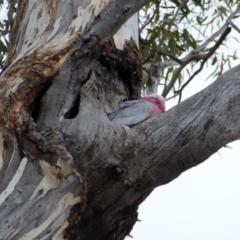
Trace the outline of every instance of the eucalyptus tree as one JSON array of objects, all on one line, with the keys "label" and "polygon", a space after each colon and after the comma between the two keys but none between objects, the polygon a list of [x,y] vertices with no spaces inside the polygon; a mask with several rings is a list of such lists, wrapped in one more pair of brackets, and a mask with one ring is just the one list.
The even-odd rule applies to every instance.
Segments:
[{"label": "eucalyptus tree", "polygon": [[[114,0],[98,0],[50,1],[25,0],[21,1],[9,1],[8,19],[11,30],[9,37],[2,40],[2,44],[8,48],[0,80],[0,149],[1,153],[0,164],[0,239],[124,239],[129,233],[137,220],[137,210],[140,203],[157,187],[173,180],[186,170],[201,163],[223,146],[240,137],[239,116],[240,88],[239,65],[220,77],[210,86],[189,99],[160,115],[130,128],[110,121],[107,115],[123,101],[140,98],[141,93],[155,91],[158,85],[162,86],[164,96],[179,96],[187,83],[193,79],[197,72],[183,82],[182,70],[189,64],[200,64],[199,72],[207,60],[211,60],[213,64],[220,64],[215,53],[226,38],[232,28],[238,30],[233,21],[238,15],[240,8],[235,4],[225,1],[227,7],[217,6],[212,18],[219,20],[219,28],[206,40],[203,33],[200,38],[196,38],[188,31],[191,11],[199,25],[198,33],[202,33],[201,27],[210,26],[205,14],[212,2],[192,1],[186,5],[186,1]],[[193,8],[202,10],[193,12]]]}]

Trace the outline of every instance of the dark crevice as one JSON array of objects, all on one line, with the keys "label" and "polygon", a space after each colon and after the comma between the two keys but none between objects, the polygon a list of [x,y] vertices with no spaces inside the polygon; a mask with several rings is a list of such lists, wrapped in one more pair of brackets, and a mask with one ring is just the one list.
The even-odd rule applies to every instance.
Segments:
[{"label": "dark crevice", "polygon": [[64,118],[67,119],[74,119],[77,115],[79,111],[80,95],[80,93],[78,93],[75,99],[75,101],[73,101],[73,103],[71,107],[67,113],[65,114]]},{"label": "dark crevice", "polygon": [[37,122],[38,117],[39,117],[41,106],[41,100],[42,98],[45,94],[49,88],[49,86],[52,84],[49,84],[47,85],[41,89],[38,95],[35,100],[33,105],[31,106],[29,111],[31,115],[34,120],[34,122]]},{"label": "dark crevice", "polygon": [[99,60],[103,66],[105,66],[108,70],[110,69],[117,70],[118,73],[124,84],[125,90],[127,94],[128,98],[128,100],[138,99],[140,96],[140,83],[142,78],[141,73],[141,66],[137,60],[128,56],[127,54],[122,51],[116,50],[116,52],[108,53],[108,55],[100,55]]}]

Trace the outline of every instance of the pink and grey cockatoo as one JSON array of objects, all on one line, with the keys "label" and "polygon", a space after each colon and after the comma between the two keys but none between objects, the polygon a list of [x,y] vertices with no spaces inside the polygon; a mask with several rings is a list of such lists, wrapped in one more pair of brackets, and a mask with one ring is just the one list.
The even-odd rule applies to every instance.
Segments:
[{"label": "pink and grey cockatoo", "polygon": [[111,113],[108,116],[111,121],[118,123],[122,125],[125,125],[130,127],[140,123],[148,119],[158,115],[164,112],[165,112],[165,101],[163,97],[157,94],[150,94],[138,100],[128,101],[121,104]]}]

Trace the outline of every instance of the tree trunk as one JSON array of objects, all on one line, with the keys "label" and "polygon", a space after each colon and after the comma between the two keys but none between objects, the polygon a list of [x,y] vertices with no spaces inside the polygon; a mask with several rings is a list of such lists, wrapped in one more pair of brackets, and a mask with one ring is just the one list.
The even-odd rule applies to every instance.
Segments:
[{"label": "tree trunk", "polygon": [[[140,98],[141,63],[137,47],[137,15],[131,16],[136,13],[147,0],[132,1],[122,0],[120,6],[116,0],[106,1],[48,1],[26,0],[20,1],[10,39],[10,46],[5,68],[0,80],[1,146],[2,157],[0,161],[0,216],[2,220],[0,224],[0,239],[45,239],[118,240],[123,239],[131,230],[137,219],[137,210],[139,205],[156,187],[169,182],[177,177],[184,171],[202,162],[227,143],[239,137],[240,133],[239,120],[240,114],[239,67],[230,71],[205,90],[162,115],[147,121],[133,128],[122,126],[109,121],[107,114],[121,102],[130,99]],[[129,20],[117,33],[117,31],[129,18]]]}]

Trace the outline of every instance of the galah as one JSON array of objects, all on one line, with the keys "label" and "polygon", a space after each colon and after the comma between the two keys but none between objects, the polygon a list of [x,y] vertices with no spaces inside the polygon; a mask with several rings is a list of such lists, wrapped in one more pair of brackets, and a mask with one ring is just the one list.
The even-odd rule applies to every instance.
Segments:
[{"label": "galah", "polygon": [[157,94],[152,93],[144,97],[139,100],[127,101],[121,104],[111,113],[108,116],[111,121],[130,127],[140,123],[148,119],[158,115],[164,112],[165,112],[165,101],[163,97]]}]

